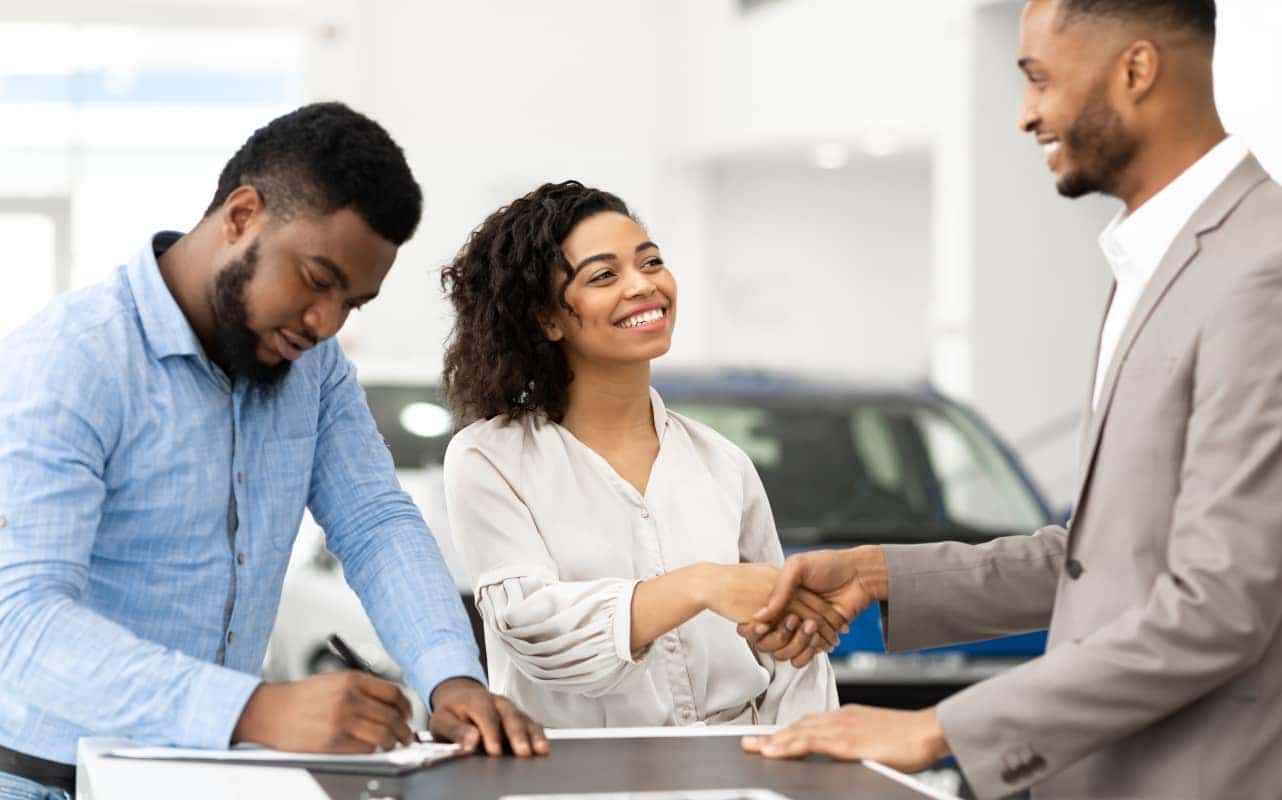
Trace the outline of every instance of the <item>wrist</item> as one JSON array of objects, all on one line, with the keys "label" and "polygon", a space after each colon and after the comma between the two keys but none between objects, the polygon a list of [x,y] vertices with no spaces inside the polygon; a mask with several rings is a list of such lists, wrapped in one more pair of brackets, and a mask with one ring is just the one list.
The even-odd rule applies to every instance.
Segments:
[{"label": "wrist", "polygon": [[486,689],[485,687],[474,679],[466,676],[455,676],[442,681],[430,692],[429,703],[431,708],[435,708],[440,703],[446,700],[450,694],[456,691],[474,688]]},{"label": "wrist", "polygon": [[848,556],[850,567],[861,587],[874,601],[884,601],[888,599],[889,589],[888,571],[883,548],[879,545],[857,546],[848,551]]},{"label": "wrist", "polygon": [[260,742],[260,736],[258,732],[259,714],[261,707],[267,703],[267,696],[269,692],[269,685],[263,682],[251,694],[244,706],[231,734],[230,743],[234,744],[244,742]]},{"label": "wrist", "polygon": [[726,565],[709,562],[699,562],[683,568],[677,572],[683,572],[685,594],[689,602],[697,612],[711,609],[714,601],[714,594],[723,581],[723,573],[727,569]]},{"label": "wrist", "polygon": [[932,763],[951,755],[951,749],[944,734],[938,715],[936,707],[930,707],[917,712],[922,718],[922,733],[920,743],[923,751]]}]

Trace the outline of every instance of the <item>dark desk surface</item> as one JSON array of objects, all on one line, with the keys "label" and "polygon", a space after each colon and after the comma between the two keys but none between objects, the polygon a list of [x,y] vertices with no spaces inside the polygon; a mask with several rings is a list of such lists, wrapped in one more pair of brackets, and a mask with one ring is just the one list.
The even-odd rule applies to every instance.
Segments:
[{"label": "dark desk surface", "polygon": [[795,800],[920,800],[924,796],[860,765],[813,758],[805,761],[771,761],[742,753],[737,736],[715,737],[578,740],[553,740],[551,755],[535,759],[471,757],[445,762],[402,779],[378,779],[377,786],[370,786],[370,779],[350,776],[313,774],[319,783],[334,800],[367,800],[372,797],[396,797],[405,800],[494,800],[508,794],[746,788],[768,788]]}]

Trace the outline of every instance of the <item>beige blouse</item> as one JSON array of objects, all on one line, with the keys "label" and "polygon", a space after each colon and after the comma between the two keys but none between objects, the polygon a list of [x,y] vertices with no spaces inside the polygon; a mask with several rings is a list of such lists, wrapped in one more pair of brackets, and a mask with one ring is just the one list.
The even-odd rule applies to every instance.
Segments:
[{"label": "beige blouse", "polygon": [[798,669],[754,652],[737,633],[733,623],[706,610],[636,653],[630,651],[632,593],[638,582],[702,560],[732,565],[744,561],[782,563],[782,552],[764,488],[747,454],[708,427],[667,410],[652,389],[652,410],[661,446],[644,496],[619,476],[607,462],[561,426],[539,417],[511,423],[500,418],[472,424],[453,438],[445,459],[446,500],[455,544],[473,578],[477,605],[484,620],[491,686],[548,727],[599,727],[707,724],[780,724],[838,706],[833,672],[825,655]]}]

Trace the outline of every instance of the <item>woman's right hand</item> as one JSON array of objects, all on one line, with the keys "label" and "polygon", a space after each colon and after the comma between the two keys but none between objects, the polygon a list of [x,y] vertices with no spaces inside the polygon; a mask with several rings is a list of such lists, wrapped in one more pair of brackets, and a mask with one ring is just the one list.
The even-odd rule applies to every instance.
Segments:
[{"label": "woman's right hand", "polygon": [[[781,572],[779,568],[769,564],[742,563],[737,565],[708,564],[706,574],[701,581],[700,593],[702,605],[707,609],[738,624],[749,622],[771,596]],[[801,628],[794,640],[798,652],[807,648],[826,652],[836,646],[840,632],[846,625],[845,615],[825,599],[807,589],[797,589],[787,603],[784,622],[792,631]]]}]

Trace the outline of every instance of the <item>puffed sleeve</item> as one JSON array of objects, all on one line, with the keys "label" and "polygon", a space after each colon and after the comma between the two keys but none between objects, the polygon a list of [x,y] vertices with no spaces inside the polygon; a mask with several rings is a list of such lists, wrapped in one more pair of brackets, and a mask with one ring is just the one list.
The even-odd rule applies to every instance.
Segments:
[{"label": "puffed sleeve", "polygon": [[530,514],[513,483],[492,454],[486,454],[464,430],[451,443],[445,459],[446,502],[455,543],[475,580],[475,600],[488,631],[497,639],[519,671],[538,684],[595,697],[612,692],[641,667],[650,648],[631,652],[631,602],[637,579],[607,578],[584,581],[563,581]]}]

